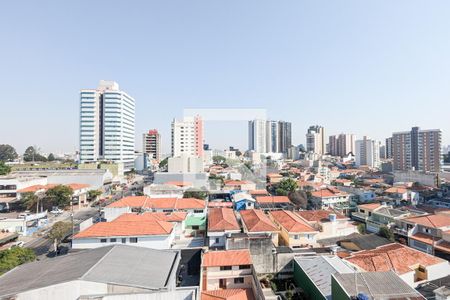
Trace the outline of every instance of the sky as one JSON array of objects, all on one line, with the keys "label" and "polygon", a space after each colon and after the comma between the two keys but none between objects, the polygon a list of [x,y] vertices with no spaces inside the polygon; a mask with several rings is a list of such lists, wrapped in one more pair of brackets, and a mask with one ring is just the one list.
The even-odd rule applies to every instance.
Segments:
[{"label": "sky", "polygon": [[[155,127],[161,131],[165,152],[170,149],[170,124],[172,119],[182,117],[184,109],[265,109],[270,119],[292,121],[294,144],[304,143],[306,130],[311,125],[319,124],[325,127],[328,134],[351,133],[383,140],[394,132],[408,130],[415,125],[425,129],[438,128],[443,129],[443,145],[450,143],[450,1],[364,1],[356,0],[326,1],[245,1],[186,1],[47,1],[1,1],[0,6],[0,129],[0,144],[9,143],[22,153],[28,145],[35,145],[48,152],[74,151],[78,148],[79,106],[79,89],[96,88],[100,79],[117,81],[121,88],[136,99],[136,146],[140,148],[142,132]],[[223,149],[231,145],[247,149],[247,125],[244,121],[232,122],[206,122],[206,142],[214,148]]]}]

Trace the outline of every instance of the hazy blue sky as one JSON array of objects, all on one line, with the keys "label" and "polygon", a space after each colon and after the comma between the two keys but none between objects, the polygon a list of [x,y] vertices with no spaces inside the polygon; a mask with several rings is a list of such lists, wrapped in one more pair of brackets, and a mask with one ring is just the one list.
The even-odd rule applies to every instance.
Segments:
[{"label": "hazy blue sky", "polygon": [[[100,79],[114,80],[137,101],[136,125],[138,146],[142,132],[150,128],[161,129],[166,150],[170,142],[169,131],[171,119],[182,115],[184,108],[265,108],[271,118],[293,122],[293,141],[303,144],[306,127],[316,123],[325,126],[330,134],[346,132],[383,139],[395,131],[407,130],[415,124],[424,128],[441,128],[444,132],[444,143],[450,144],[450,1],[316,1],[213,1],[41,1],[2,1],[0,5],[0,84],[1,92],[0,143],[12,143],[21,153],[28,144],[36,144],[46,151],[68,151],[78,148],[79,89],[95,88]],[[207,128],[207,143],[219,149],[231,144],[247,147],[247,128],[245,122],[213,124]]]}]

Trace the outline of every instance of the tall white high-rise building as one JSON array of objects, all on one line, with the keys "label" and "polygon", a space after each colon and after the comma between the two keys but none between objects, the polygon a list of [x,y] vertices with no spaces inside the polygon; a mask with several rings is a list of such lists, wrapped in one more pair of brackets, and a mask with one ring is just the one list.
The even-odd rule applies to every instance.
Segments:
[{"label": "tall white high-rise building", "polygon": [[249,150],[252,150],[258,153],[266,153],[267,141],[266,142],[267,136],[267,130],[266,125],[267,127],[267,120],[257,119],[255,120],[251,120],[248,125],[249,133],[248,137],[249,139]]},{"label": "tall white high-rise building", "polygon": [[315,126],[310,126],[308,129],[306,136],[306,151],[318,154],[325,154],[326,152],[326,148],[325,131],[324,127],[317,125]]},{"label": "tall white high-rise building", "polygon": [[179,157],[184,154],[191,156],[203,157],[203,121],[199,115],[194,117],[185,117],[181,120],[174,119],[172,123],[171,133],[172,139],[172,157]]},{"label": "tall white high-rise building", "polygon": [[288,154],[288,150],[292,145],[291,126],[290,122],[281,121],[263,120],[257,119],[255,120],[249,121],[249,150],[252,150],[258,153],[281,153]]},{"label": "tall white high-rise building", "polygon": [[91,162],[101,160],[117,162],[124,164],[124,170],[129,170],[134,167],[135,135],[135,100],[126,93],[120,90],[117,82],[101,80],[97,89],[82,89],[80,92],[80,162]]},{"label": "tall white high-rise building", "polygon": [[374,168],[379,168],[381,163],[380,158],[380,142],[376,141],[364,136],[362,140],[356,140],[356,147],[355,152],[356,157],[355,162],[357,166],[365,165]]}]

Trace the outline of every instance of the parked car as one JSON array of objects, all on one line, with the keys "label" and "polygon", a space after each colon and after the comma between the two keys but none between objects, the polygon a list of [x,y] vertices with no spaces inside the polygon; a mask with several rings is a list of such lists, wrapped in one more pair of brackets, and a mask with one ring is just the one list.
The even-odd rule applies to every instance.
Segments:
[{"label": "parked car", "polygon": [[23,247],[25,243],[22,241],[17,241],[13,243],[12,243],[9,248],[19,247]]},{"label": "parked car", "polygon": [[19,218],[25,219],[27,216],[31,215],[31,212],[28,210],[24,211],[24,212],[19,214],[18,217]]},{"label": "parked car", "polygon": [[61,209],[57,207],[53,207],[53,208],[50,212],[51,214],[58,215],[63,213],[64,211]]}]

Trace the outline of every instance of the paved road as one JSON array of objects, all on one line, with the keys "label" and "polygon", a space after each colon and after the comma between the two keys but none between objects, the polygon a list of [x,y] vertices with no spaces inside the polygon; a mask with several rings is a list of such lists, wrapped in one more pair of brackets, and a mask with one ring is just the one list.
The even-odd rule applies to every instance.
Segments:
[{"label": "paved road", "polygon": [[[53,247],[53,242],[46,238],[46,233],[51,229],[48,228],[42,232],[42,236],[37,237],[30,241],[25,244],[25,248],[30,248],[34,250],[37,256],[41,257],[47,254]],[[84,221],[98,214],[98,208],[88,208],[74,213],[74,224],[75,232],[78,232],[79,224]],[[62,221],[71,222],[70,212],[68,215],[66,213],[63,218],[58,218],[58,221]]]}]

